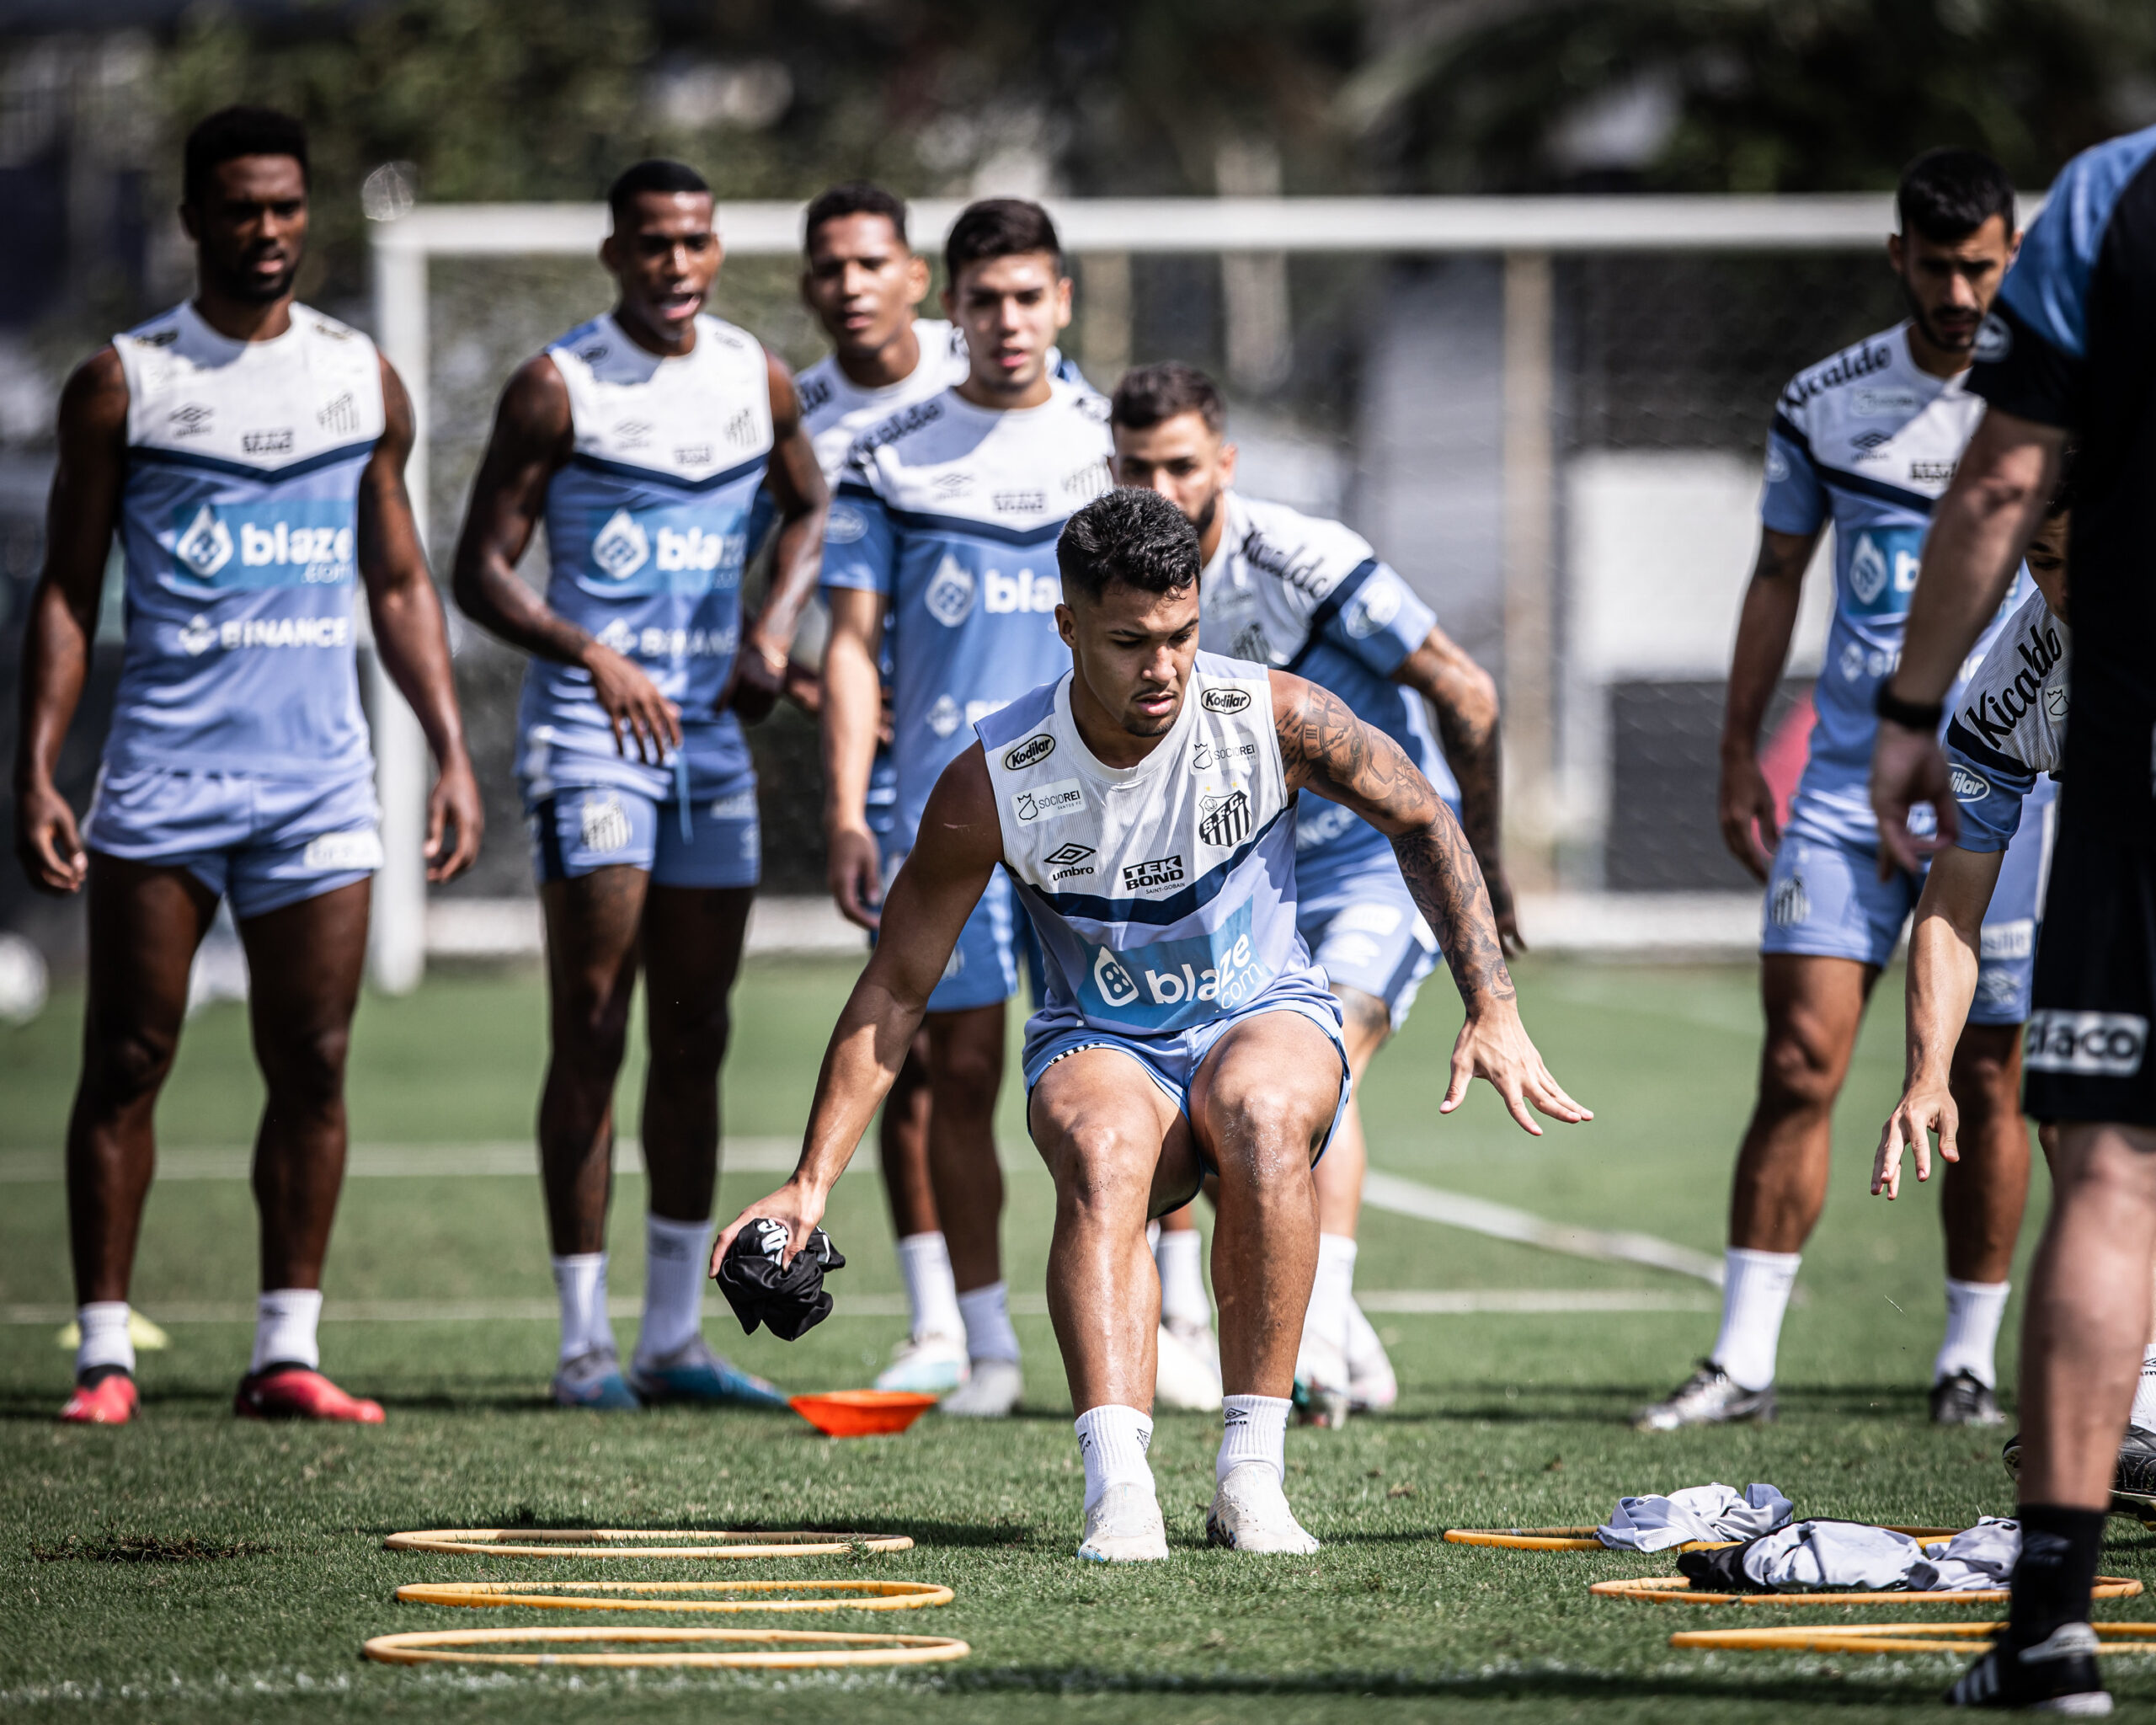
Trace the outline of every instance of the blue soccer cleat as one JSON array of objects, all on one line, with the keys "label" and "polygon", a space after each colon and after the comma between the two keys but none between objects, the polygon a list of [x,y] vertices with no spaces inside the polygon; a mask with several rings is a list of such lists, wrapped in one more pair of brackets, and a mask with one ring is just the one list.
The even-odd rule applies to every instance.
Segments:
[{"label": "blue soccer cleat", "polygon": [[552,1381],[551,1393],[556,1404],[564,1407],[611,1411],[635,1410],[643,1405],[624,1379],[615,1351],[609,1347],[592,1349],[560,1365]]},{"label": "blue soccer cleat", "polygon": [[774,1384],[714,1354],[700,1333],[671,1354],[655,1359],[634,1359],[627,1376],[630,1387],[646,1403],[670,1402],[763,1407],[787,1407],[788,1399]]}]

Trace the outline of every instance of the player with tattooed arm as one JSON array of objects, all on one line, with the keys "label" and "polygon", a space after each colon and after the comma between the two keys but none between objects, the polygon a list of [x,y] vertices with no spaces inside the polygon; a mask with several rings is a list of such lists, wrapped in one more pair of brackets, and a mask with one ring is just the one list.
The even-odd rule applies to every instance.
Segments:
[{"label": "player with tattooed arm", "polygon": [[1174,504],[1136,489],[1111,492],[1072,515],[1056,545],[1063,596],[1054,617],[1071,669],[976,723],[976,740],[942,773],[884,906],[884,935],[843,1012],[826,1055],[799,1163],[791,1180],[728,1227],[713,1260],[753,1217],[776,1219],[801,1249],[895,1073],[963,928],[1000,866],[1009,873],[1046,953],[1047,1001],[1028,1023],[1022,1062],[1030,1130],[1057,1187],[1048,1297],[1074,1403],[1086,1482],[1081,1557],[1106,1562],[1165,1558],[1166,1530],[1148,1463],[1160,1293],[1145,1227],[1216,1176],[1225,1426],[1205,1536],[1235,1550],[1305,1555],[1317,1549],[1284,1498],[1283,1436],[1318,1238],[1311,1168],[1333,1134],[1349,1090],[1340,1009],[1296,929],[1295,793],[1308,787],[1385,832],[1467,1007],[1439,1112],[1457,1107],[1474,1075],[1491,1081],[1523,1129],[1540,1134],[1530,1108],[1568,1123],[1591,1118],[1550,1076],[1521,1024],[1490,898],[1460,823],[1403,750],[1323,688],[1263,665],[1198,652],[1198,536]]}]

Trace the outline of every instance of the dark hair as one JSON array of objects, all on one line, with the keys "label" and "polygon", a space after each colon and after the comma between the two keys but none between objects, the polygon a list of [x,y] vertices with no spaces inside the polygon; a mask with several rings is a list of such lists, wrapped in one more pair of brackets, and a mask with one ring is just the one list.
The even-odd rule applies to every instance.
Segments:
[{"label": "dark hair", "polygon": [[188,133],[184,147],[183,199],[195,206],[210,189],[212,172],[226,162],[252,155],[287,156],[298,162],[304,183],[312,186],[306,129],[300,120],[277,109],[232,104],[203,118]]},{"label": "dark hair", "polygon": [[2075,505],[2077,471],[2079,452],[2078,446],[2069,443],[2062,448],[2059,473],[2044,511],[2046,519],[2053,519],[2070,512]]},{"label": "dark hair", "polygon": [[2009,236],[2015,227],[2015,190],[2004,168],[1981,152],[1959,147],[1939,147],[1921,153],[1905,168],[1896,195],[1900,226],[1904,236],[1913,232],[1941,244],[1964,239],[1993,216],[2002,216]]},{"label": "dark hair", "polygon": [[695,169],[680,162],[667,158],[649,158],[636,163],[619,174],[608,189],[607,201],[615,228],[619,229],[635,196],[647,192],[665,194],[710,194],[709,184]]},{"label": "dark hair", "polygon": [[1193,412],[1200,415],[1209,430],[1217,436],[1225,430],[1225,404],[1217,387],[1207,374],[1183,362],[1170,360],[1126,371],[1112,397],[1111,424],[1133,431],[1149,429],[1174,417]]},{"label": "dark hair", "polygon": [[1046,253],[1054,259],[1057,275],[1062,274],[1063,255],[1059,234],[1049,214],[1038,204],[1018,199],[986,199],[970,204],[960,214],[945,241],[944,257],[947,280],[955,286],[962,270],[970,264],[1008,256]]},{"label": "dark hair", "polygon": [[1057,561],[1066,595],[1075,591],[1090,603],[1097,603],[1112,581],[1120,581],[1151,594],[1163,595],[1186,590],[1198,580],[1203,562],[1197,531],[1180,509],[1149,488],[1114,489],[1084,506],[1067,520],[1057,543]]},{"label": "dark hair", "polygon": [[835,184],[819,195],[807,207],[803,231],[804,250],[813,243],[817,230],[828,222],[854,215],[881,216],[890,222],[901,244],[908,243],[907,206],[904,200],[880,185],[862,180]]}]

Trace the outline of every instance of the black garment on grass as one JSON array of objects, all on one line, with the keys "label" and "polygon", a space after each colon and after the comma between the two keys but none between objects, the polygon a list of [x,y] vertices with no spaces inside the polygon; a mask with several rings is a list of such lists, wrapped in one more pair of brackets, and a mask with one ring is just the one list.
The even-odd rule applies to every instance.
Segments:
[{"label": "black garment on grass", "polygon": [[834,1298],[822,1288],[825,1274],[845,1267],[846,1261],[821,1226],[813,1231],[808,1244],[788,1263],[782,1261],[789,1232],[782,1223],[757,1217],[741,1228],[723,1257],[716,1280],[747,1333],[753,1333],[760,1322],[782,1340],[796,1340],[831,1313]]}]

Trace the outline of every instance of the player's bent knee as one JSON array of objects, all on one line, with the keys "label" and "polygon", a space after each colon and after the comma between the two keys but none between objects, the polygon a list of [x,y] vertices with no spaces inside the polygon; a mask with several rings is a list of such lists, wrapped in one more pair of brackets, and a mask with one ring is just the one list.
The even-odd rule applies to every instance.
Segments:
[{"label": "player's bent knee", "polygon": [[1843,1063],[1823,1039],[1792,1026],[1770,1034],[1763,1051],[1761,1071],[1761,1103],[1792,1110],[1831,1108],[1840,1086]]}]

